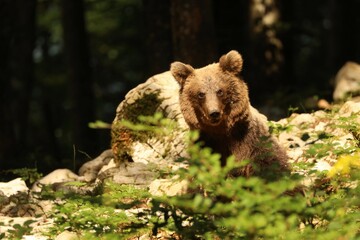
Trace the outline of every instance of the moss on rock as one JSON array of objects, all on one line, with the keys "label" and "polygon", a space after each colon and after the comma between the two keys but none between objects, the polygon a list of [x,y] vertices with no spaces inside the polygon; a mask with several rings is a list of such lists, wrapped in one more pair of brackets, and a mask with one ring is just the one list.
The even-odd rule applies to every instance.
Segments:
[{"label": "moss on rock", "polygon": [[139,123],[139,115],[145,116],[149,116],[154,115],[155,112],[160,111],[159,107],[162,101],[162,100],[159,96],[160,91],[158,90],[152,92],[147,92],[145,91],[141,94],[136,94],[137,100],[130,97],[122,102],[121,109],[119,105],[115,120],[113,122],[111,130],[111,144],[114,155],[115,161],[118,165],[122,162],[132,161],[131,154],[132,156],[131,147],[132,143],[136,140],[143,141],[141,140],[149,138],[149,132],[137,132],[135,133],[131,130],[125,127],[121,122],[125,120],[134,123]]}]

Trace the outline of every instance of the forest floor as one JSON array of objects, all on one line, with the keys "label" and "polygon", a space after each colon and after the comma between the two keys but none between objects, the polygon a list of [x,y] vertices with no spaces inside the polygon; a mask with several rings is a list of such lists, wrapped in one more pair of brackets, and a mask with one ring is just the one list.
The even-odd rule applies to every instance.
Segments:
[{"label": "forest floor", "polygon": [[[114,184],[108,181],[104,181],[87,192],[72,191],[72,189],[83,189],[84,183],[75,178],[61,191],[53,191],[57,187],[44,188],[40,195],[32,193],[20,178],[10,182],[0,184],[0,204],[1,208],[0,221],[0,239],[54,239],[58,240],[67,239],[96,239],[100,236],[104,239],[154,239],[151,235],[155,233],[155,239],[180,239],[180,234],[173,228],[162,228],[154,223],[156,215],[153,211],[155,205],[152,199],[163,194],[170,196],[182,194],[188,183],[187,181],[178,181],[174,174],[161,172],[165,168],[161,168],[155,180],[140,187],[134,178],[127,177],[135,182],[126,184]],[[349,175],[352,169],[360,169],[360,153],[359,145],[360,135],[360,103],[350,101],[341,106],[335,106],[331,109],[300,114],[294,113],[289,117],[276,122],[269,122],[270,129],[282,145],[286,148],[290,163],[294,166],[292,172],[307,176],[301,181],[303,185],[307,187],[317,186],[322,189],[323,185],[319,184],[319,178],[326,182],[334,176]],[[67,171],[63,171],[67,178],[71,180]],[[351,188],[358,189],[356,182]],[[156,165],[152,165],[152,170],[156,170]],[[160,228],[155,232],[154,225]],[[173,164],[167,169],[174,169]],[[359,233],[359,227],[354,234]],[[141,175],[141,171],[135,174]],[[329,217],[327,221],[332,222]],[[107,161],[110,165],[112,161]]]}]

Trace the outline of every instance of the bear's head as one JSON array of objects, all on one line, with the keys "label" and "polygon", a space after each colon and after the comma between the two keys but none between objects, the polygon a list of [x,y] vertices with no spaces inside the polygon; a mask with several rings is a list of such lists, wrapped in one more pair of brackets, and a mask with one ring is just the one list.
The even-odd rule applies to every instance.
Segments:
[{"label": "bear's head", "polygon": [[180,86],[180,106],[185,119],[191,129],[197,129],[213,131],[224,130],[231,127],[234,123],[244,116],[248,116],[249,105],[248,90],[247,86],[240,78],[240,74],[243,64],[243,60],[241,56],[238,52],[233,50],[220,58],[219,63],[211,64],[203,68],[195,69],[191,66],[180,62],[175,62],[171,64],[171,72],[174,77]]}]

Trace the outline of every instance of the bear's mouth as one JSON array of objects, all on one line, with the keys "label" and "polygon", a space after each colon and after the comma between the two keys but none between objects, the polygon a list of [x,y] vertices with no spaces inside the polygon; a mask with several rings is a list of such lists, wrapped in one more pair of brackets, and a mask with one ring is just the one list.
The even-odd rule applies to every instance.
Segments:
[{"label": "bear's mouth", "polygon": [[217,113],[209,113],[202,111],[200,116],[201,116],[200,118],[203,123],[204,124],[210,126],[215,127],[220,125],[222,121],[222,113],[218,111]]},{"label": "bear's mouth", "polygon": [[220,125],[220,121],[221,123],[220,119],[211,119],[210,121],[210,125],[215,126],[216,126]]},{"label": "bear's mouth", "polygon": [[211,115],[208,117],[210,125],[215,126],[219,125],[221,122],[221,116],[220,114],[216,116],[211,116]]}]

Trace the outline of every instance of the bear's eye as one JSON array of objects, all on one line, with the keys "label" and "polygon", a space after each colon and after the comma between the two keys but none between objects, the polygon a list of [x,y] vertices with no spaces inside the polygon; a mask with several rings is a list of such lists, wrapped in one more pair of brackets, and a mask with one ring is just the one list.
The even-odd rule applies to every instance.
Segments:
[{"label": "bear's eye", "polygon": [[198,93],[198,98],[200,99],[204,99],[205,97],[205,93],[201,92]]},{"label": "bear's eye", "polygon": [[219,89],[219,91],[218,89],[216,93],[217,95],[219,97],[223,96],[224,92],[223,94],[223,90]]}]

